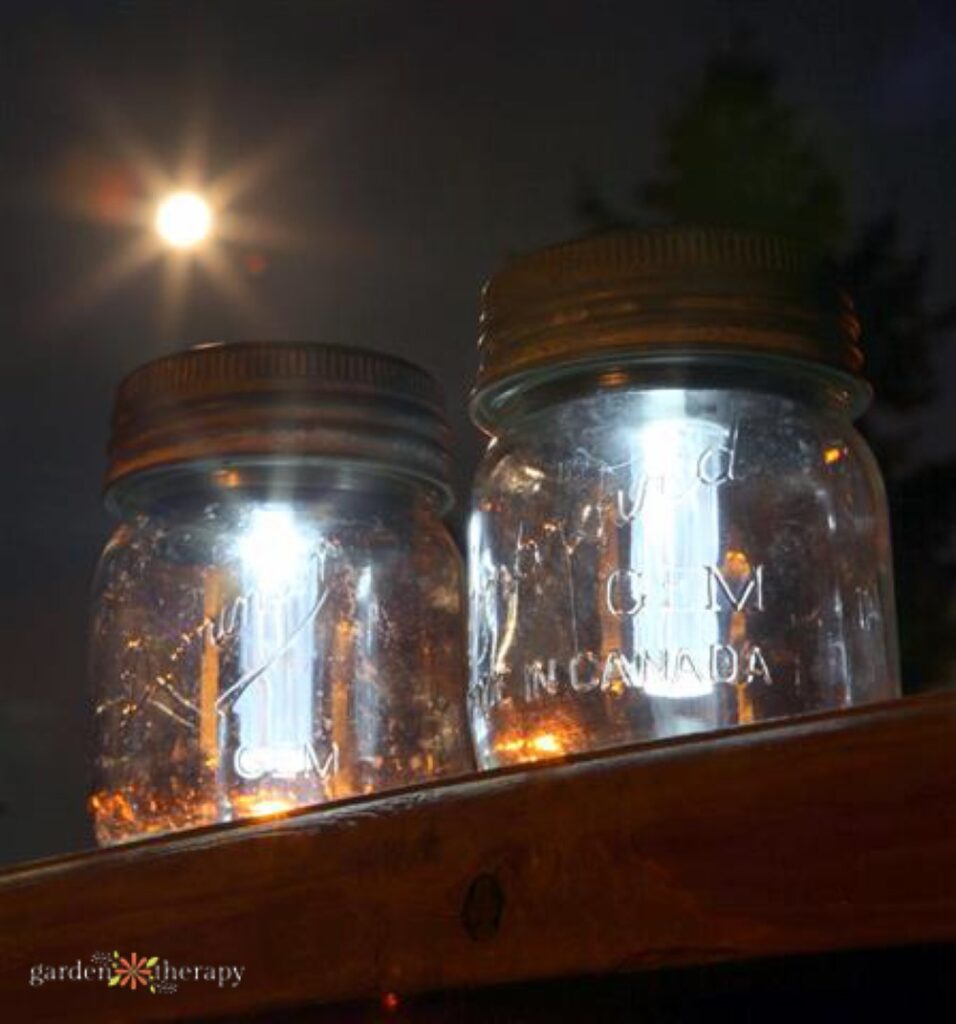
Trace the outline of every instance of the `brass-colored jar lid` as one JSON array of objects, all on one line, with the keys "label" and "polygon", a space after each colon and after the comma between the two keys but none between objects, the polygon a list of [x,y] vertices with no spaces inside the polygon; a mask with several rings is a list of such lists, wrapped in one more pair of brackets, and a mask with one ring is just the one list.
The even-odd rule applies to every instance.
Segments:
[{"label": "brass-colored jar lid", "polygon": [[849,297],[839,289],[832,269],[816,250],[787,239],[739,231],[707,228],[657,228],[645,230],[625,230],[580,238],[519,257],[495,274],[484,287],[480,320],[479,369],[472,400],[472,415],[480,425],[490,425],[503,394],[519,389],[522,380],[543,370],[617,359],[622,362],[651,355],[709,358],[724,355],[770,355],[819,364],[852,376],[862,368],[858,321]]},{"label": "brass-colored jar lid", "polygon": [[426,371],[403,359],[364,349],[310,343],[242,342],[205,344],[160,358],[136,369],[119,386],[114,409],[106,484],[107,490],[134,475],[188,463],[309,459],[380,467],[384,472],[420,478],[450,499],[448,476],[449,434],[440,386]]}]

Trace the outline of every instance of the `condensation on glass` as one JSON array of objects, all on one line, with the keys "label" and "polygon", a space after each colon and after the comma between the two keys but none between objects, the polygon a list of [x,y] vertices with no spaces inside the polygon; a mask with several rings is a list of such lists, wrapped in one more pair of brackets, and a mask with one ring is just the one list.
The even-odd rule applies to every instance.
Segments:
[{"label": "condensation on glass", "polygon": [[464,710],[464,589],[461,559],[441,519],[450,502],[447,474],[447,431],[437,384],[412,364],[375,353],[324,346],[249,343],[196,348],[146,365],[121,384],[115,412],[107,501],[121,520],[102,557],[94,585],[91,645],[97,751],[91,809],[99,842],[107,845],[148,834],[273,813],[466,771],[471,764]]},{"label": "condensation on glass", "polygon": [[661,229],[593,237],[524,257],[493,278],[484,294],[480,373],[472,413],[492,438],[474,486],[469,540],[471,633],[470,717],[479,763],[485,767],[750,723],[888,698],[899,694],[889,535],[884,493],[876,462],[851,422],[867,401],[854,311],[813,254],[781,240],[720,231]]}]

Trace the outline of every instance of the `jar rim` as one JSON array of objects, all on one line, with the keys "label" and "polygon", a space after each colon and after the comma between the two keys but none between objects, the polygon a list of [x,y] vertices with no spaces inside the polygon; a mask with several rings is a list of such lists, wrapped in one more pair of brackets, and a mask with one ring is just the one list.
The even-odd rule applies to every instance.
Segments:
[{"label": "jar rim", "polygon": [[[475,387],[470,395],[469,410],[473,422],[486,433],[493,434],[509,417],[522,398],[551,384],[572,385],[576,382],[591,382],[594,386],[646,390],[678,386],[699,388],[716,387],[729,389],[774,390],[770,387],[756,388],[756,381],[774,377],[790,383],[835,386],[844,398],[846,412],[854,420],[864,413],[872,400],[872,388],[864,378],[842,370],[810,361],[769,354],[726,352],[716,355],[709,349],[675,351],[667,346],[654,351],[589,355],[557,365],[535,366],[484,388]],[[717,376],[719,383],[706,383],[707,375]]]},{"label": "jar rim", "polygon": [[268,501],[287,501],[310,491],[326,497],[330,492],[368,492],[370,483],[384,487],[401,487],[410,492],[422,493],[432,502],[439,517],[447,514],[454,505],[454,496],[448,483],[441,484],[429,477],[396,470],[394,466],[359,460],[332,459],[316,456],[253,455],[210,458],[159,465],[121,478],[104,488],[104,500],[107,510],[119,518],[141,511],[152,499],[169,500],[170,493],[224,497],[240,495]]}]

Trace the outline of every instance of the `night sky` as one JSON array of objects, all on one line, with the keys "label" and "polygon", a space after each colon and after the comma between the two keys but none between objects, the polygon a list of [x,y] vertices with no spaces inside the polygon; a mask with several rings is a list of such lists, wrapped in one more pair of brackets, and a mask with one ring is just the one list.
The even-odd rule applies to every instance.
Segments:
[{"label": "night sky", "polygon": [[[330,341],[381,348],[421,361],[445,384],[460,453],[455,480],[463,497],[480,444],[463,411],[475,361],[477,300],[481,282],[506,255],[581,231],[574,204],[576,182],[587,176],[621,203],[658,167],[660,121],[692,87],[708,55],[748,30],[753,49],[778,67],[782,94],[802,110],[824,153],[846,182],[856,223],[892,207],[901,211],[910,244],[933,246],[933,295],[956,298],[956,6],[946,0],[916,4],[829,0],[778,2],[445,2],[177,3],[7,3],[0,18],[0,109],[2,252],[3,529],[0,646],[6,661],[0,709],[0,861],[77,849],[91,842],[85,814],[91,697],[85,671],[86,590],[95,560],[110,527],[99,498],[112,391],[122,375],[144,360],[203,339],[281,338]],[[229,195],[217,261],[187,265],[178,286],[169,257],[155,254],[125,276],[116,269],[150,244],[149,215],[161,189],[189,177]],[[956,359],[936,367],[945,389],[913,444],[924,461],[955,453]]]}]

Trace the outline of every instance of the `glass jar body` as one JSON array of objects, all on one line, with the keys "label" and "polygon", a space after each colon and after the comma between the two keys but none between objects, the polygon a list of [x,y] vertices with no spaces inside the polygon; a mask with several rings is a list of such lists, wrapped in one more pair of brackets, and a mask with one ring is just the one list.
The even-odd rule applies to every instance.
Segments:
[{"label": "glass jar body", "polygon": [[352,473],[346,481],[324,471],[286,471],[250,482],[235,472],[182,474],[124,502],[124,517],[101,558],[94,585],[90,662],[96,694],[96,774],[91,805],[98,841],[103,844],[367,793],[465,771],[470,767],[461,685],[465,666],[462,561],[434,505],[416,485]]},{"label": "glass jar body", "polygon": [[737,387],[704,372],[675,384],[584,384],[521,406],[501,423],[476,478],[470,526],[471,667],[468,705],[478,758],[484,767],[766,720],[893,697],[899,693],[890,547],[885,496],[875,459],[851,422],[846,406],[819,380],[776,389],[773,374]]}]

